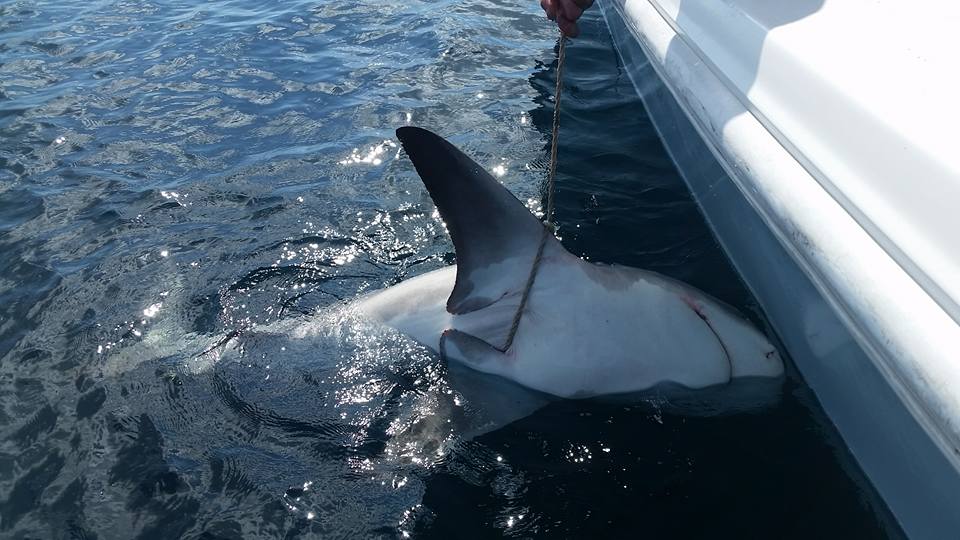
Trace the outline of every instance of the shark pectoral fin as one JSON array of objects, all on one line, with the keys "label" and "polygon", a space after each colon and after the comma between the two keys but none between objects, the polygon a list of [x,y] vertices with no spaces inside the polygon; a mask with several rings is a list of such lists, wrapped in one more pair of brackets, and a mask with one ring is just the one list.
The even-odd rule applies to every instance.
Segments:
[{"label": "shark pectoral fin", "polygon": [[441,357],[445,359],[453,359],[480,371],[496,374],[505,363],[506,358],[503,352],[480,338],[455,329],[447,329],[442,334],[439,348]]}]

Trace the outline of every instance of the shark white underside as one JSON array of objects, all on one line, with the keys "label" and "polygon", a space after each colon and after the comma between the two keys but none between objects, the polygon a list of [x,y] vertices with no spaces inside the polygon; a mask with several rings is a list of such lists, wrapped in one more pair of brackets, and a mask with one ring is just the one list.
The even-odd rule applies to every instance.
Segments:
[{"label": "shark white underside", "polygon": [[664,382],[673,382],[692,389],[727,383],[734,377],[779,377],[784,370],[777,351],[763,335],[730,310],[696,290],[656,274],[626,267],[591,265],[563,251],[543,262],[512,346],[503,353],[496,349],[504,343],[522,292],[514,290],[490,307],[458,316],[446,311],[445,299],[454,286],[456,266],[430,272],[360,300],[359,307],[367,315],[438,351],[444,332],[453,329],[494,346],[488,349],[470,340],[443,343],[446,356],[478,370],[504,377],[537,390],[562,397],[586,397],[642,391]]},{"label": "shark white underside", "polygon": [[512,346],[502,351],[543,231],[541,224],[509,192],[466,156],[438,136],[417,128],[401,128],[397,133],[434,200],[452,235],[461,267],[450,267],[425,274],[358,300],[357,307],[369,317],[395,329],[455,361],[482,372],[499,375],[533,389],[561,397],[578,398],[643,391],[664,382],[695,389],[724,384],[738,377],[781,377],[784,366],[777,351],[767,338],[732,310],[692,287],[651,272],[625,267],[590,264],[569,253],[551,236],[547,237],[544,255]]}]

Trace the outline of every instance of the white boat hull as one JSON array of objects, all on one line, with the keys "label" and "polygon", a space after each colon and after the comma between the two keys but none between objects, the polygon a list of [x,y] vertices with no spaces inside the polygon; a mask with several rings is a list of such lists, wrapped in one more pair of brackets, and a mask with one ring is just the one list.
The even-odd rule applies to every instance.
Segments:
[{"label": "white boat hull", "polygon": [[729,81],[685,39],[679,38],[677,25],[655,0],[599,0],[621,58],[660,135],[721,244],[760,303],[782,341],[860,465],[908,535],[913,538],[953,538],[960,534],[960,428],[960,328],[950,314],[886,251],[816,179],[729,86]]}]

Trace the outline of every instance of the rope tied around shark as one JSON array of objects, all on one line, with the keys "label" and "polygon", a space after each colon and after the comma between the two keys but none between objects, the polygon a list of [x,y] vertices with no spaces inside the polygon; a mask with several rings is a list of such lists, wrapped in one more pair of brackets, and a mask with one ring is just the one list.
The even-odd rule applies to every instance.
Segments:
[{"label": "rope tied around shark", "polygon": [[511,347],[517,332],[539,269],[549,234],[554,234],[556,227],[554,221],[555,180],[557,164],[559,126],[560,116],[560,102],[562,91],[562,78],[565,55],[565,37],[561,31],[559,42],[554,105],[552,127],[550,161],[548,170],[547,191],[547,207],[543,232],[531,269],[524,287],[520,303],[512,321],[505,343],[502,348],[497,349],[504,353]]},{"label": "rope tied around shark", "polygon": [[[589,263],[566,250],[535,215],[484,167],[437,134],[415,126],[397,128],[397,136],[432,199],[456,250],[457,264],[417,276],[357,301],[357,307],[364,315],[406,335],[440,354],[440,358],[559,397],[577,398],[642,391],[662,383],[673,383],[692,389],[728,383],[733,378],[782,376],[783,364],[769,340],[733,310],[688,285],[648,271],[621,266]],[[514,339],[501,348],[513,326]],[[524,321],[524,333],[516,332],[520,320]]]}]

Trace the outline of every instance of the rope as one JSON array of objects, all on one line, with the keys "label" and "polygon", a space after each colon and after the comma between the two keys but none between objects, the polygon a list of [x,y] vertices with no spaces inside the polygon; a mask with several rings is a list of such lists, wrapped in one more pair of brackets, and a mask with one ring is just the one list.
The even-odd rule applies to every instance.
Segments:
[{"label": "rope", "polygon": [[525,286],[522,294],[521,301],[515,314],[504,346],[498,350],[505,353],[511,346],[519,327],[520,322],[536,277],[537,272],[540,264],[548,236],[550,233],[549,229],[545,227],[542,234],[540,243]]},{"label": "rope", "polygon": [[562,78],[565,55],[565,38],[561,31],[559,45],[556,75],[555,103],[552,126],[552,135],[549,174],[548,173],[546,223],[549,228],[554,228],[553,218],[554,212],[554,189],[557,164],[557,160],[560,114],[560,102],[562,90]]},{"label": "rope", "polygon": [[555,105],[553,113],[552,134],[549,170],[547,184],[547,207],[543,233],[523,291],[520,303],[514,317],[504,347],[497,349],[501,352],[505,352],[511,347],[519,327],[522,316],[528,302],[529,296],[535,281],[549,235],[556,229],[553,222],[554,208],[555,179],[557,164],[558,142],[560,114],[560,101],[562,89],[562,78],[565,55],[565,38],[561,31],[559,43],[558,58],[556,73]]}]

